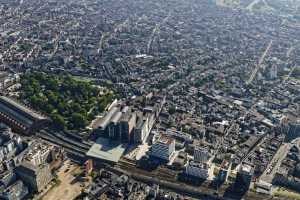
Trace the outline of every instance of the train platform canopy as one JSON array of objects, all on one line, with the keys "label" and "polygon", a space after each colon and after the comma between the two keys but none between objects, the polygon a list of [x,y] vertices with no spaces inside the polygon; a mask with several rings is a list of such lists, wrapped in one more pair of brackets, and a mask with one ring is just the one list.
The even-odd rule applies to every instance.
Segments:
[{"label": "train platform canopy", "polygon": [[101,161],[106,161],[110,163],[117,163],[125,151],[127,146],[117,141],[113,141],[107,138],[105,138],[99,137],[89,150],[86,155],[89,157],[96,159],[103,160]]},{"label": "train platform canopy", "polygon": [[50,122],[50,119],[45,116],[20,103],[15,100],[5,96],[0,96],[0,121],[5,123],[10,126],[11,126],[14,131],[20,133],[27,133],[25,134],[33,133],[37,130],[44,126],[49,122]]}]

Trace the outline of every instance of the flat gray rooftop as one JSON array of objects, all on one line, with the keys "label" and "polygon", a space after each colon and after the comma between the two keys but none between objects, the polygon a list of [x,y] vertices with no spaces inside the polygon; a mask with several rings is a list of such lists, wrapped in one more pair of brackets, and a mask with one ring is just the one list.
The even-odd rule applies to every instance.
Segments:
[{"label": "flat gray rooftop", "polygon": [[125,151],[127,146],[127,145],[116,141],[112,141],[109,139],[100,137],[97,140],[92,146],[89,150],[86,155],[90,157],[99,159],[111,162],[117,163]]}]

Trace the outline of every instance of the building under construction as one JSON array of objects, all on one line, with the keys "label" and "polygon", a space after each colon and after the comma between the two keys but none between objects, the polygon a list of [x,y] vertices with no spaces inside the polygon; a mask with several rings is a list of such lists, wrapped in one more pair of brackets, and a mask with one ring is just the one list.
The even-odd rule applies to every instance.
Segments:
[{"label": "building under construction", "polygon": [[49,122],[50,120],[46,117],[21,104],[10,98],[4,96],[0,96],[0,121],[10,126],[13,130],[13,131],[24,134],[31,134]]}]

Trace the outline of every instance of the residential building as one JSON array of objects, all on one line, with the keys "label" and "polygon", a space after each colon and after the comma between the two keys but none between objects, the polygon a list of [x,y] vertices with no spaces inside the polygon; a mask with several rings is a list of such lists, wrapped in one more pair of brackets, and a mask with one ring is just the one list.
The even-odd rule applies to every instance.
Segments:
[{"label": "residential building", "polygon": [[29,187],[30,191],[35,192],[40,192],[53,180],[53,176],[51,172],[49,164],[45,163],[38,166],[35,166],[30,163],[26,162],[24,162],[18,167],[16,169],[17,176]]},{"label": "residential building", "polygon": [[161,134],[154,144],[152,145],[150,155],[157,158],[164,160],[169,161],[175,151],[175,140],[167,135]]},{"label": "residential building", "polygon": [[4,188],[6,189],[0,192],[0,199],[7,200],[21,200],[25,199],[25,197],[29,194],[28,189],[21,180],[19,180],[17,181],[8,187]]},{"label": "residential building", "polygon": [[206,163],[208,161],[210,156],[209,153],[208,149],[203,147],[196,147],[194,150],[194,161],[199,162]]},{"label": "residential building", "polygon": [[34,141],[29,147],[28,150],[24,153],[23,160],[24,161],[30,163],[35,166],[38,166],[47,162],[49,157],[51,157],[51,152],[54,148],[54,146],[44,142],[40,140],[36,140],[38,141]]},{"label": "residential building", "polygon": [[249,164],[243,163],[240,167],[239,171],[237,173],[236,179],[234,184],[235,184],[236,191],[237,190],[241,192],[243,192],[247,191],[250,187],[252,180],[254,172],[254,168],[253,166]]},{"label": "residential building", "polygon": [[186,167],[185,172],[185,174],[188,176],[201,179],[207,179],[209,176],[211,168],[209,164],[200,162],[190,161]]}]

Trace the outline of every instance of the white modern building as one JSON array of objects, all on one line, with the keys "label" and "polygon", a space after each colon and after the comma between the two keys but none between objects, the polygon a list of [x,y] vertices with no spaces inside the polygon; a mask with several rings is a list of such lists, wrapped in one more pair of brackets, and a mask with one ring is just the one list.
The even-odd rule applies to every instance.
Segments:
[{"label": "white modern building", "polygon": [[23,157],[23,161],[25,161],[28,163],[29,163],[34,166],[38,166],[47,162],[49,155],[53,149],[53,146],[46,143],[38,140],[38,141],[33,142],[29,147],[27,151],[24,153]]},{"label": "white modern building", "polygon": [[270,68],[269,75],[270,79],[276,79],[278,75],[278,72],[277,65],[272,65]]},{"label": "white modern building", "polygon": [[272,195],[274,191],[274,188],[272,184],[261,180],[259,180],[259,181],[255,183],[256,192],[269,195]]},{"label": "white modern building", "polygon": [[209,160],[210,156],[208,149],[203,147],[196,147],[194,150],[194,161],[198,162],[205,163]]},{"label": "white modern building", "polygon": [[185,173],[186,175],[191,176],[197,178],[204,179],[208,179],[209,176],[211,171],[211,167],[206,163],[197,162],[193,161],[192,161],[186,166]]},{"label": "white modern building", "polygon": [[175,151],[175,140],[172,138],[166,135],[161,134],[159,137],[152,146],[151,149],[150,155],[154,157],[159,158],[163,160],[170,161],[171,158]]}]

